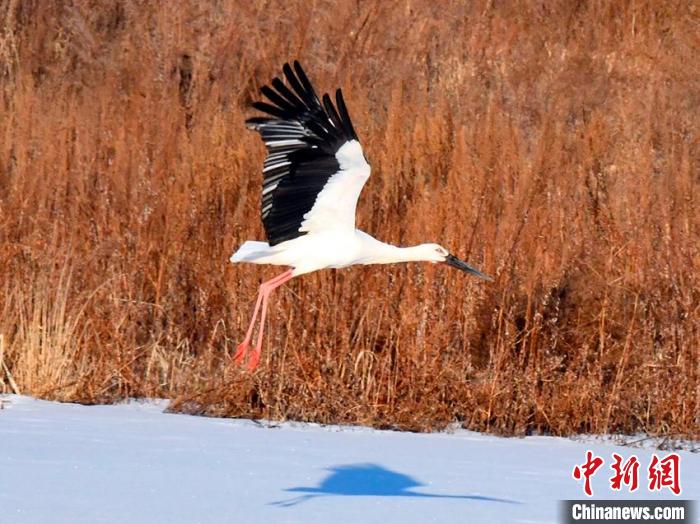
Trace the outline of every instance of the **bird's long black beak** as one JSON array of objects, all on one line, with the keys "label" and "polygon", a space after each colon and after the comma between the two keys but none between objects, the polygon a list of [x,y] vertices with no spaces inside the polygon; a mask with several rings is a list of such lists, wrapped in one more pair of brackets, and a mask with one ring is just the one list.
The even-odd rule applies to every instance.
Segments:
[{"label": "bird's long black beak", "polygon": [[493,281],[493,278],[483,273],[465,262],[450,254],[445,259],[444,263],[461,270],[471,274],[488,281]]}]

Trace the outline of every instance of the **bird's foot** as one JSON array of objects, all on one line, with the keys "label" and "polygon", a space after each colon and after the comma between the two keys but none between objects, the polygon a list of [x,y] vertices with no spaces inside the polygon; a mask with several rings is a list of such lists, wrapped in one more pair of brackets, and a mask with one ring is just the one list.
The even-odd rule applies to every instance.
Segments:
[{"label": "bird's foot", "polygon": [[251,352],[247,367],[248,367],[249,371],[255,371],[260,359],[261,349],[262,348],[256,347]]},{"label": "bird's foot", "polygon": [[245,341],[237,346],[237,349],[233,357],[234,362],[239,365],[242,364],[245,357],[248,352],[250,345],[248,341]]},{"label": "bird's foot", "polygon": [[247,367],[251,372],[257,368],[260,359],[261,351],[261,347],[255,347],[250,352],[250,344],[247,340],[238,345],[237,349],[233,357],[234,362],[239,365],[243,365],[246,356],[248,355]]}]

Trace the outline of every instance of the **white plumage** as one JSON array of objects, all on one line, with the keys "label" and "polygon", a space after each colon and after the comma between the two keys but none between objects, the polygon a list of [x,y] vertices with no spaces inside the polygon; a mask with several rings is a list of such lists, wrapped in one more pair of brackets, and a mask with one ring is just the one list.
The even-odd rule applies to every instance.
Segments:
[{"label": "white plumage", "polygon": [[248,119],[248,125],[260,133],[269,152],[263,167],[262,217],[269,242],[247,241],[231,256],[231,261],[286,266],[290,269],[261,285],[253,316],[244,341],[239,346],[234,358],[240,362],[248,352],[255,322],[262,306],[262,315],[256,344],[249,363],[251,369],[256,367],[260,354],[268,299],[272,290],[296,276],[326,268],[341,268],[358,264],[380,264],[415,261],[442,262],[487,280],[491,278],[450,254],[445,248],[433,243],[409,247],[399,247],[384,243],[355,228],[355,214],[359,195],[371,172],[353,127],[340,90],[336,91],[336,106],[326,94],[321,103],[299,63],[294,61],[294,71],[288,63],[282,68],[290,88],[276,78],[271,81],[272,87],[264,86],[261,91],[273,103],[257,102],[252,105],[271,116]]}]

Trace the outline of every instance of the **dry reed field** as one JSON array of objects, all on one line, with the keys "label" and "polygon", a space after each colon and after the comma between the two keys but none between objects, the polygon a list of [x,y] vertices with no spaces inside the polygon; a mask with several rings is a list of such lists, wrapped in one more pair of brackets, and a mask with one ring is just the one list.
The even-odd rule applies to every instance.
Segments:
[{"label": "dry reed field", "polygon": [[[0,11],[0,391],[89,403],[139,396],[172,398],[174,409],[203,414],[350,423],[415,430],[437,429],[456,422],[467,428],[506,434],[614,432],[694,437],[700,434],[700,9],[683,1],[501,2],[241,1],[198,2],[5,0]],[[415,264],[329,270],[296,279],[274,294],[261,365],[253,375],[231,361],[237,344],[243,337],[259,283],[279,272],[278,268],[229,264],[228,257],[246,239],[264,239],[259,213],[263,144],[244,124],[259,88],[297,57],[321,92],[341,87],[373,172],[358,205],[358,226],[382,240],[405,245],[435,240],[496,278],[490,284],[442,266]]]}]

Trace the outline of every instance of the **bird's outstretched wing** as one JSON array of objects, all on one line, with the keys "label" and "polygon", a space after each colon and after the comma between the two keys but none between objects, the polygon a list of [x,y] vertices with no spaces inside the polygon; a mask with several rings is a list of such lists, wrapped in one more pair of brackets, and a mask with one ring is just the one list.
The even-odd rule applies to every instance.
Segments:
[{"label": "bird's outstretched wing", "polygon": [[320,100],[299,63],[295,61],[293,65],[285,64],[283,70],[288,86],[276,77],[271,82],[271,86],[263,86],[261,92],[270,102],[254,102],[253,107],[271,116],[252,118],[246,121],[246,125],[260,133],[268,152],[263,168],[262,219],[270,246],[310,233],[334,229],[354,229],[356,204],[363,186],[370,174],[370,168],[365,159],[339,88],[336,92],[335,105],[326,93]]}]

